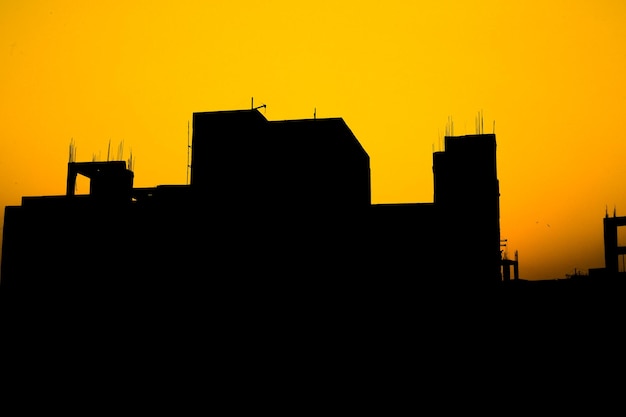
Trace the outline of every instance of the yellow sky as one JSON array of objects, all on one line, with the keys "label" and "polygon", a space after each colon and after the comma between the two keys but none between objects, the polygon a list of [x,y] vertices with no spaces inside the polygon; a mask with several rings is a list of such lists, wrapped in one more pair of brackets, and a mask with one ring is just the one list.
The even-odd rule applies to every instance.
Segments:
[{"label": "yellow sky", "polygon": [[[268,1],[109,1],[5,1],[0,4],[0,207],[20,204],[22,196],[64,194],[70,140],[76,144],[78,161],[105,160],[109,142],[115,151],[123,143],[123,159],[134,158],[136,187],[186,183],[188,126],[193,112],[250,108],[251,100],[267,105],[265,116],[272,120],[318,117],[343,117],[371,157],[373,203],[433,202],[432,151],[440,149],[448,120],[454,121],[454,134],[475,133],[475,117],[481,110],[487,134],[495,128],[501,196],[501,230],[511,256],[518,249],[522,279],[556,278],[603,265],[602,221],[606,208],[626,216],[626,4],[623,0],[464,1]],[[450,254],[464,249],[450,241]]]}]

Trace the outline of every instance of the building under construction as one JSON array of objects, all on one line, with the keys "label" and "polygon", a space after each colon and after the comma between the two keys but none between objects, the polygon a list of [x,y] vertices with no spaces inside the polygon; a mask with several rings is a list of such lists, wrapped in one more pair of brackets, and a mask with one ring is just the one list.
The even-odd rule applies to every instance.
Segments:
[{"label": "building under construction", "polygon": [[618,228],[626,226],[626,216],[617,216],[614,208],[613,216],[609,216],[607,208],[603,222],[603,232],[604,254],[605,266],[602,268],[589,268],[589,276],[597,280],[602,279],[613,279],[618,278],[624,281],[626,277],[626,247],[618,238]]},{"label": "building under construction", "polygon": [[[452,284],[486,285],[502,281],[499,203],[495,133],[445,137],[445,150],[433,153],[434,202],[403,204],[371,204],[370,157],[342,118],[269,121],[257,109],[193,113],[189,184],[134,188],[132,171],[124,161],[90,162],[69,161],[66,195],[23,197],[21,206],[6,206],[2,249],[1,284],[3,293],[76,294],[194,294],[229,284],[267,290],[324,291],[395,283],[405,285]],[[90,194],[78,195],[73,192],[78,174],[90,179]]]}]

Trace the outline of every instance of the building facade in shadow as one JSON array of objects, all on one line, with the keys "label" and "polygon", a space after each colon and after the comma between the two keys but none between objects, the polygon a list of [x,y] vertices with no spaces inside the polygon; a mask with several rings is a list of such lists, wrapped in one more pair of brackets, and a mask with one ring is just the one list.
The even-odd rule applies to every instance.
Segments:
[{"label": "building facade in shadow", "polygon": [[[401,204],[371,204],[370,157],[342,118],[269,121],[257,109],[193,113],[190,184],[141,188],[133,186],[133,174],[124,161],[90,162],[68,162],[67,194],[56,196],[22,197],[22,205],[5,207],[0,286],[4,294],[102,294],[135,297],[186,297],[190,294],[206,294],[225,286],[250,292],[327,292],[368,287],[441,283],[480,285],[501,282],[499,191],[496,162],[496,139],[494,133],[445,137],[445,150],[433,153],[434,202]],[[74,192],[77,174],[90,179],[90,194],[77,196]]]}]

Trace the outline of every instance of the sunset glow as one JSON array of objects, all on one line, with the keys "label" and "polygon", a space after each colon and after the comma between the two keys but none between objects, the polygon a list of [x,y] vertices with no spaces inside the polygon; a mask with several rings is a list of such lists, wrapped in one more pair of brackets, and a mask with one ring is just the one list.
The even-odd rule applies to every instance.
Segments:
[{"label": "sunset glow", "polygon": [[[269,120],[342,117],[371,157],[372,203],[433,202],[432,153],[443,147],[443,137],[452,120],[455,135],[476,133],[477,117],[487,133],[496,132],[501,234],[510,258],[518,251],[521,278],[533,280],[559,277],[604,265],[602,219],[606,213],[626,216],[626,24],[626,2],[620,0],[503,2],[499,1],[376,2],[348,1],[250,1],[228,2],[187,1],[173,2],[152,1],[79,3],[62,1],[4,1],[0,10],[0,206],[19,205],[23,196],[56,195],[65,193],[69,144],[75,143],[77,161],[106,160],[109,146],[125,160],[133,153],[136,187],[187,183],[189,124],[194,112],[251,108],[251,104],[267,104],[263,114]],[[450,252],[463,251],[451,238]]]}]

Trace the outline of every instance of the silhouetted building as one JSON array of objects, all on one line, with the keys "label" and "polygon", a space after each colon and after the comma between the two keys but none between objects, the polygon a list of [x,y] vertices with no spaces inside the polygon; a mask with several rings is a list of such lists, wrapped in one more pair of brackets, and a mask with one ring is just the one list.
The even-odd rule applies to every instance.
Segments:
[{"label": "silhouetted building", "polygon": [[618,227],[622,226],[626,226],[626,217],[609,217],[608,215],[603,219],[604,239],[604,251],[606,272],[608,275],[615,276],[620,272],[619,265],[620,257],[626,256],[626,246],[620,246],[618,243]]},{"label": "silhouetted building", "polygon": [[[23,197],[21,206],[6,206],[2,250],[2,289],[29,294],[124,294],[152,298],[205,294],[220,285],[239,285],[243,276],[251,286],[269,291],[280,277],[280,291],[290,288],[325,291],[361,287],[368,282],[391,282],[488,284],[501,281],[499,202],[495,134],[484,134],[445,138],[445,150],[433,154],[434,201],[430,203],[390,204],[371,204],[370,158],[342,118],[268,121],[257,109],[194,113],[190,184],[133,188],[133,174],[123,161],[68,163],[67,192],[62,196]],[[90,178],[90,194],[81,196],[74,193],[77,174]]]},{"label": "silhouetted building", "polygon": [[434,152],[433,159],[434,189],[434,202],[445,221],[445,232],[453,244],[454,261],[445,263],[450,275],[478,276],[486,282],[497,282],[501,280],[500,265],[500,239],[499,182],[497,174],[495,134],[479,134],[456,137],[445,136],[445,152]]},{"label": "silhouetted building", "polygon": [[626,275],[626,268],[620,269],[620,259],[623,263],[626,255],[626,246],[620,245],[618,239],[618,228],[626,225],[626,217],[622,216],[616,216],[615,211],[611,218],[607,211],[603,220],[604,257],[605,261],[605,268],[590,268],[588,272],[590,277],[599,278],[615,278],[621,275]]},{"label": "silhouetted building", "polygon": [[381,257],[396,267],[406,275],[425,281],[434,280],[456,284],[487,284],[500,282],[502,264],[500,248],[499,204],[499,184],[497,176],[495,134],[479,134],[473,135],[445,137],[445,150],[433,153],[434,203],[374,204],[371,221],[380,245],[374,258]]},{"label": "silhouetted building", "polygon": [[502,257],[502,277],[504,282],[507,282],[511,280],[511,269],[513,269],[513,280],[519,280],[519,264],[518,253],[516,250],[515,255],[515,259],[509,259],[506,257]]},{"label": "silhouetted building", "polygon": [[267,205],[283,207],[322,207],[326,206],[362,208],[371,205],[369,156],[343,120],[338,118],[276,121],[269,121],[256,110],[193,113],[191,186],[212,204],[232,207],[242,205],[255,209]]}]

